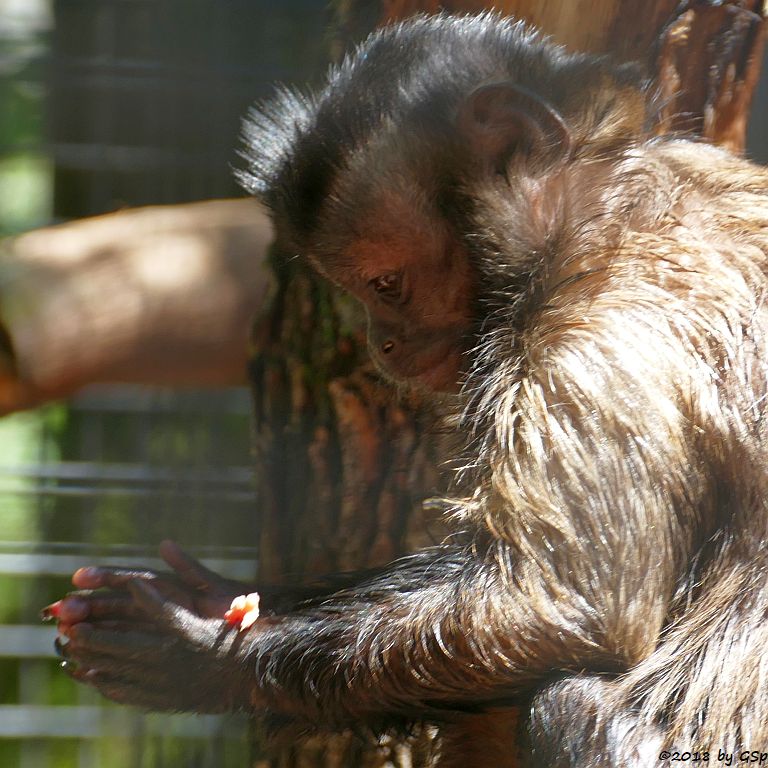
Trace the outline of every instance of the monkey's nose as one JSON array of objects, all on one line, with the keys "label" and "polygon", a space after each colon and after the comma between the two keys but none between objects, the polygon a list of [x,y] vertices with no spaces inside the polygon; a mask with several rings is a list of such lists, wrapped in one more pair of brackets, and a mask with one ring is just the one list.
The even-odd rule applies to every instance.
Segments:
[{"label": "monkey's nose", "polygon": [[393,350],[395,345],[393,341],[388,340],[381,344],[381,349],[382,353],[387,354]]}]

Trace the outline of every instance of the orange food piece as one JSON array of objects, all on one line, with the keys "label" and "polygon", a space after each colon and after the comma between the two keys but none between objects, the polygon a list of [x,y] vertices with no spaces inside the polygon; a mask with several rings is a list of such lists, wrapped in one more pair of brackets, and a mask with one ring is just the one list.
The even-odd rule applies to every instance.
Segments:
[{"label": "orange food piece", "polygon": [[254,592],[246,595],[241,595],[234,598],[231,604],[230,609],[225,612],[224,619],[230,624],[234,626],[238,626],[241,631],[247,629],[254,624],[259,615],[259,605],[260,599],[259,594]]}]

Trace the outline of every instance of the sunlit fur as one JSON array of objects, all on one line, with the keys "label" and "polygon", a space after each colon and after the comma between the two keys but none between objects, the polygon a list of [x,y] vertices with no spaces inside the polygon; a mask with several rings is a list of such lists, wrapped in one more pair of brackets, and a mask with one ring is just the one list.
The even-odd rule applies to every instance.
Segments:
[{"label": "sunlit fur", "polygon": [[[768,173],[721,150],[681,139],[648,137],[644,86],[629,69],[614,70],[603,60],[569,56],[519,25],[486,16],[422,18],[379,33],[329,76],[329,84],[311,99],[284,94],[249,121],[246,184],[270,206],[284,242],[308,255],[324,273],[344,284],[340,255],[377,200],[408,199],[418,220],[453,227],[473,266],[476,318],[460,404],[467,443],[452,511],[466,536],[401,562],[377,577],[302,607],[255,639],[249,662],[256,671],[254,687],[274,710],[327,725],[442,717],[446,710],[478,710],[511,699],[525,706],[532,766],[655,766],[660,750],[768,749],[768,476],[766,308],[768,237]],[[452,131],[457,107],[478,86],[500,77],[514,78],[555,106],[572,131],[573,149],[568,160],[547,168],[514,154],[501,176],[476,166]],[[511,747],[489,744],[464,765],[499,766]]]}]

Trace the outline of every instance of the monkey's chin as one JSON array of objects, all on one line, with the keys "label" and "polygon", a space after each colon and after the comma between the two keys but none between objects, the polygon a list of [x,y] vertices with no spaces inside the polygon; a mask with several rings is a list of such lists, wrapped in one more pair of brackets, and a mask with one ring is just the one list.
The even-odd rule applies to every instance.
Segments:
[{"label": "monkey's chin", "polygon": [[387,377],[402,386],[419,391],[425,391],[448,394],[457,394],[460,390],[463,377],[461,373],[463,358],[463,354],[456,352],[450,352],[433,362],[430,360],[428,365],[420,366],[414,371],[412,367],[407,370],[394,370],[386,366],[381,366]]},{"label": "monkey's chin", "polygon": [[448,394],[454,394],[459,392],[461,388],[461,381],[462,377],[454,360],[446,359],[445,362],[432,367],[422,373],[411,378],[408,382],[413,382],[416,387],[421,389]]}]

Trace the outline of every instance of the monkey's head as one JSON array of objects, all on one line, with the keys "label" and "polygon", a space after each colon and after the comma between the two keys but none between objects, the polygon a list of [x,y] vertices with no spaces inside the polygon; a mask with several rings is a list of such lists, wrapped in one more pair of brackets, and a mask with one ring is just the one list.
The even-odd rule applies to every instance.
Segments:
[{"label": "monkey's head", "polygon": [[317,270],[359,299],[368,310],[370,351],[379,365],[394,378],[438,390],[455,390],[467,366],[482,323],[497,311],[495,295],[506,292],[505,303],[516,303],[509,290],[525,291],[550,239],[557,238],[558,197],[548,179],[561,178],[571,164],[598,159],[608,150],[634,142],[645,132],[645,100],[637,73],[629,67],[613,68],[600,58],[568,54],[522,25],[490,13],[475,17],[423,16],[378,31],[329,73],[325,86],[312,96],[286,91],[251,114],[245,128],[247,169],[240,181],[270,209],[281,244],[307,257]]}]

